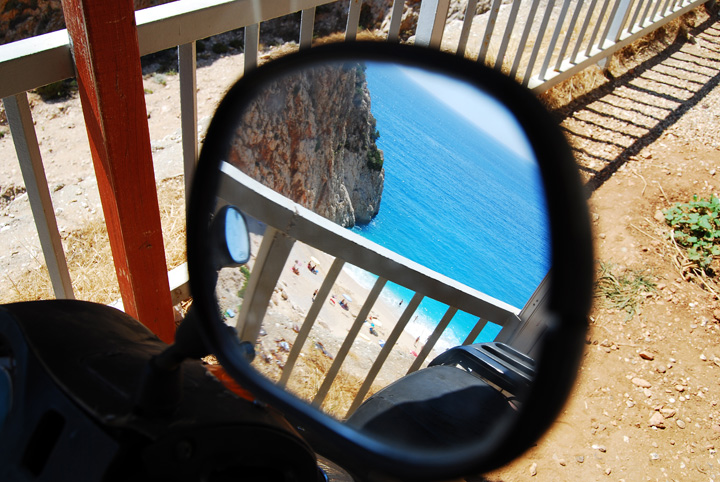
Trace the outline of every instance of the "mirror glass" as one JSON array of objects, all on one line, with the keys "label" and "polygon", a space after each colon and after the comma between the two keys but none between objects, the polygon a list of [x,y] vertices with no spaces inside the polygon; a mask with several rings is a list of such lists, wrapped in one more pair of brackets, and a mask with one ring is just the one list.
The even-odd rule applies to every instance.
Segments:
[{"label": "mirror glass", "polygon": [[[324,412],[378,438],[397,439],[397,424],[412,423],[387,408],[387,393],[420,411],[442,400],[443,410],[458,413],[463,427],[483,411],[485,428],[458,430],[440,442],[449,447],[482,435],[490,425],[522,408],[523,392],[533,378],[534,344],[528,341],[518,352],[502,344],[475,346],[479,343],[512,343],[526,306],[550,270],[550,239],[545,198],[538,165],[526,136],[508,108],[472,84],[429,70],[386,62],[357,60],[309,65],[279,77],[254,92],[251,101],[237,108],[232,138],[219,171],[218,207],[231,204],[247,215],[251,255],[246,265],[220,269],[215,294],[224,322],[237,328],[240,337],[255,344],[254,368],[272,381]],[[402,442],[431,448],[441,439],[414,434]],[[498,364],[507,372],[505,378],[492,378]],[[455,377],[454,382],[439,372],[439,366]],[[451,405],[464,400],[464,408]]]}]

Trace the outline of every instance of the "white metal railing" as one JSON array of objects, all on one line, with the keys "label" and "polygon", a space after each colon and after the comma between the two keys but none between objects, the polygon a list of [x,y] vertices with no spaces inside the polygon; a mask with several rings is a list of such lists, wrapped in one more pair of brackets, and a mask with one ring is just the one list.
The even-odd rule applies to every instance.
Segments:
[{"label": "white metal railing", "polygon": [[[536,92],[541,92],[587,67],[600,62],[622,47],[705,2],[685,0],[593,0],[586,2],[575,0],[549,0],[541,12],[539,0],[518,0],[509,5],[502,5],[502,0],[493,0],[490,10],[483,15],[484,29],[477,60],[488,63],[491,44],[497,44],[494,65],[498,69],[505,63],[511,65],[510,72]],[[199,39],[245,26],[245,70],[253,68],[258,62],[259,33],[262,21],[302,11],[299,42],[300,48],[310,48],[316,7],[333,1],[329,0],[211,0],[205,1],[180,0],[135,12],[141,55],[178,46],[181,92],[181,123],[186,186],[190,181],[198,153],[195,42]],[[72,297],[72,291],[61,245],[26,93],[38,87],[74,76],[74,67],[67,32],[63,30],[0,46],[0,97],[5,105],[12,134],[56,297]],[[442,42],[450,0],[423,0],[414,43],[437,48]],[[475,16],[476,0],[469,0],[458,44],[449,48],[462,55],[475,55],[466,48]],[[403,0],[393,0],[387,41],[397,41],[404,4]],[[348,19],[345,36],[348,41],[356,36],[362,1],[354,0],[349,3]],[[172,284],[175,303],[188,292],[180,285]],[[507,8],[504,25],[498,21]],[[513,49],[511,38],[521,39]],[[524,52],[532,46],[529,58]]]},{"label": "white metal railing", "polygon": [[256,342],[272,294],[289,257],[294,243],[298,241],[329,254],[335,258],[292,346],[280,380],[281,385],[286,383],[318,314],[344,264],[349,263],[377,276],[377,280],[356,317],[313,401],[315,405],[320,405],[326,396],[352,345],[386,283],[390,281],[414,292],[412,300],[408,303],[366,376],[350,410],[354,409],[363,399],[394,346],[424,297],[423,293],[432,293],[432,298],[448,306],[446,314],[411,366],[409,373],[420,367],[449,323],[455,313],[459,310],[477,317],[478,321],[468,334],[463,344],[472,344],[489,321],[502,326],[496,341],[508,341],[520,325],[519,310],[511,306],[407,259],[330,221],[292,201],[249,177],[231,164],[223,163],[218,197],[267,225],[236,324],[241,339]]}]

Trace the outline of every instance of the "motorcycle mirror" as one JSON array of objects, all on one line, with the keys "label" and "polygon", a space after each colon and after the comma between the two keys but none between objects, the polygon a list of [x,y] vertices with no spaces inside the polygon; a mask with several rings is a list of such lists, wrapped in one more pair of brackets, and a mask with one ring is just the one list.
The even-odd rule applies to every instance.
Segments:
[{"label": "motorcycle mirror", "polygon": [[221,208],[214,217],[211,235],[216,244],[215,249],[216,262],[215,263],[216,269],[220,269],[226,267],[237,267],[245,264],[250,258],[250,242],[247,222],[242,212],[234,206],[226,205]]},{"label": "motorcycle mirror", "polygon": [[[592,285],[592,245],[584,193],[570,149],[554,119],[528,90],[501,74],[469,60],[424,48],[393,44],[345,43],[313,48],[269,62],[238,80],[221,102],[207,132],[194,179],[188,216],[188,253],[191,288],[205,341],[231,376],[260,401],[281,411],[317,451],[361,479],[445,479],[487,471],[508,462],[537,441],[559,412],[571,388],[582,352]],[[213,219],[220,215],[237,221],[237,213],[217,211],[228,203],[247,215],[251,239],[240,236],[238,254],[229,249],[231,264],[213,259]],[[225,325],[235,326],[241,340],[255,344],[255,361],[249,362]],[[240,263],[248,246],[256,248],[246,267],[226,267]],[[224,229],[225,240],[234,248],[234,229]]]}]

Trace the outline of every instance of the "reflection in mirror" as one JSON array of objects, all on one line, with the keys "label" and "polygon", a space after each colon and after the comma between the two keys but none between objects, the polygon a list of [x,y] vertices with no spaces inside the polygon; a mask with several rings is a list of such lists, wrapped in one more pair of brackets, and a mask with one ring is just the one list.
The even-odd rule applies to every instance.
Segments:
[{"label": "reflection in mirror", "polygon": [[[247,214],[251,256],[246,266],[221,269],[215,294],[226,323],[237,327],[241,338],[256,343],[255,369],[330,415],[381,438],[407,437],[403,442],[431,447],[474,440],[495,421],[522,408],[522,395],[532,380],[537,337],[523,340],[517,328],[530,314],[530,301],[550,269],[550,242],[544,194],[536,160],[522,130],[507,108],[472,85],[425,70],[381,62],[354,62],[313,65],[269,83],[237,117],[236,133],[222,167],[218,205],[233,204]],[[433,425],[432,434],[407,428]],[[451,438],[442,436],[443,427],[454,427]]]}]

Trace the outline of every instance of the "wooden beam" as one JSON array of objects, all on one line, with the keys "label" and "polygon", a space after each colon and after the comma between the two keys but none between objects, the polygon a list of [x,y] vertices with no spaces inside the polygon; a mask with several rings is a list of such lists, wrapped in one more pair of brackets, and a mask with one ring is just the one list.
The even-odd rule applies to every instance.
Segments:
[{"label": "wooden beam", "polygon": [[174,339],[174,324],[152,160],[136,27],[132,0],[64,0],[62,4],[75,62],[77,79],[94,166],[125,311],[139,320],[166,342]]}]

